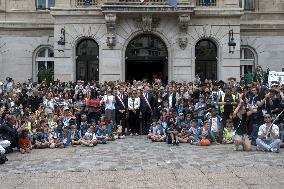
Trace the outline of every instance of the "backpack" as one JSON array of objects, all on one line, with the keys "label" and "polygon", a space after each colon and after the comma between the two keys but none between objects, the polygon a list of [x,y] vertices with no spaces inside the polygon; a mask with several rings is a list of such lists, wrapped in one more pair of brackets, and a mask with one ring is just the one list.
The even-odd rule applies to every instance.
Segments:
[{"label": "backpack", "polygon": [[8,162],[8,160],[5,154],[0,154],[0,164],[4,164],[7,160]]}]

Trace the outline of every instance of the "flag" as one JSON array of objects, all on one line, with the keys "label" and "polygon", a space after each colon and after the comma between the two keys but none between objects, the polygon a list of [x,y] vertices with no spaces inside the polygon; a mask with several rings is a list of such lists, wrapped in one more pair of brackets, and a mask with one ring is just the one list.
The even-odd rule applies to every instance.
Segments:
[{"label": "flag", "polygon": [[177,0],[169,0],[169,5],[176,8],[177,6]]}]

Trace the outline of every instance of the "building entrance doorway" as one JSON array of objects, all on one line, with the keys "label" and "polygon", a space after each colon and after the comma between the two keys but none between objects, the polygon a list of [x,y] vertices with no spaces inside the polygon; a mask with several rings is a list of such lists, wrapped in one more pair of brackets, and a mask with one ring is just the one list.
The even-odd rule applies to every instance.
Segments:
[{"label": "building entrance doorway", "polygon": [[77,60],[76,58],[76,80],[90,81],[94,80],[98,81],[99,79],[99,59],[98,61],[99,49],[98,45],[94,40],[88,39],[84,39],[86,40],[82,40],[77,46],[76,51]]},{"label": "building entrance doorway", "polygon": [[196,56],[195,65],[195,74],[199,76],[202,82],[203,81],[206,79],[217,80],[217,46],[211,41],[207,39],[203,39],[198,42],[195,47],[195,58]]},{"label": "building entrance doorway", "polygon": [[138,36],[131,40],[127,47],[126,51],[125,62],[125,76],[126,80],[130,81],[137,80],[141,80],[145,79],[149,81],[153,81],[156,78],[162,79],[163,81],[167,81],[168,77],[168,55],[167,48],[164,42],[158,37],[154,35],[148,34],[143,34]]}]

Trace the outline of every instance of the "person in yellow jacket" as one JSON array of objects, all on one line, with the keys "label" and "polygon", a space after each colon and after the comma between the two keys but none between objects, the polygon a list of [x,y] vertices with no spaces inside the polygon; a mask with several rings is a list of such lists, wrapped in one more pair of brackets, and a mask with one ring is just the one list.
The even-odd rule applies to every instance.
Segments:
[{"label": "person in yellow jacket", "polygon": [[225,94],[221,96],[219,100],[220,110],[221,116],[223,121],[223,125],[224,125],[226,124],[226,120],[230,118],[230,114],[232,114],[234,110],[234,107],[238,105],[238,103],[236,101],[236,96],[231,93],[231,89],[229,88],[225,88]]}]

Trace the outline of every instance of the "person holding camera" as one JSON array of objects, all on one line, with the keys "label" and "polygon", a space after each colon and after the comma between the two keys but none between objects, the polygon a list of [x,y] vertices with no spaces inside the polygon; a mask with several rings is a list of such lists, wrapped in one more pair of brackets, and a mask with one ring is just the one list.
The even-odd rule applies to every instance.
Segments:
[{"label": "person holding camera", "polygon": [[240,145],[242,146],[244,151],[251,151],[251,143],[248,136],[249,126],[248,121],[248,117],[257,111],[257,110],[249,106],[249,109],[247,109],[247,106],[241,98],[240,101],[236,109],[234,110],[233,115],[234,129],[235,127],[234,142],[236,152],[238,150]]},{"label": "person holding camera", "polygon": [[272,116],[271,118],[271,114],[267,113],[264,116],[264,121],[265,123],[259,127],[258,136],[257,140],[256,138],[257,150],[266,151],[277,153],[279,152],[281,140],[279,138],[279,127],[271,122]]}]

